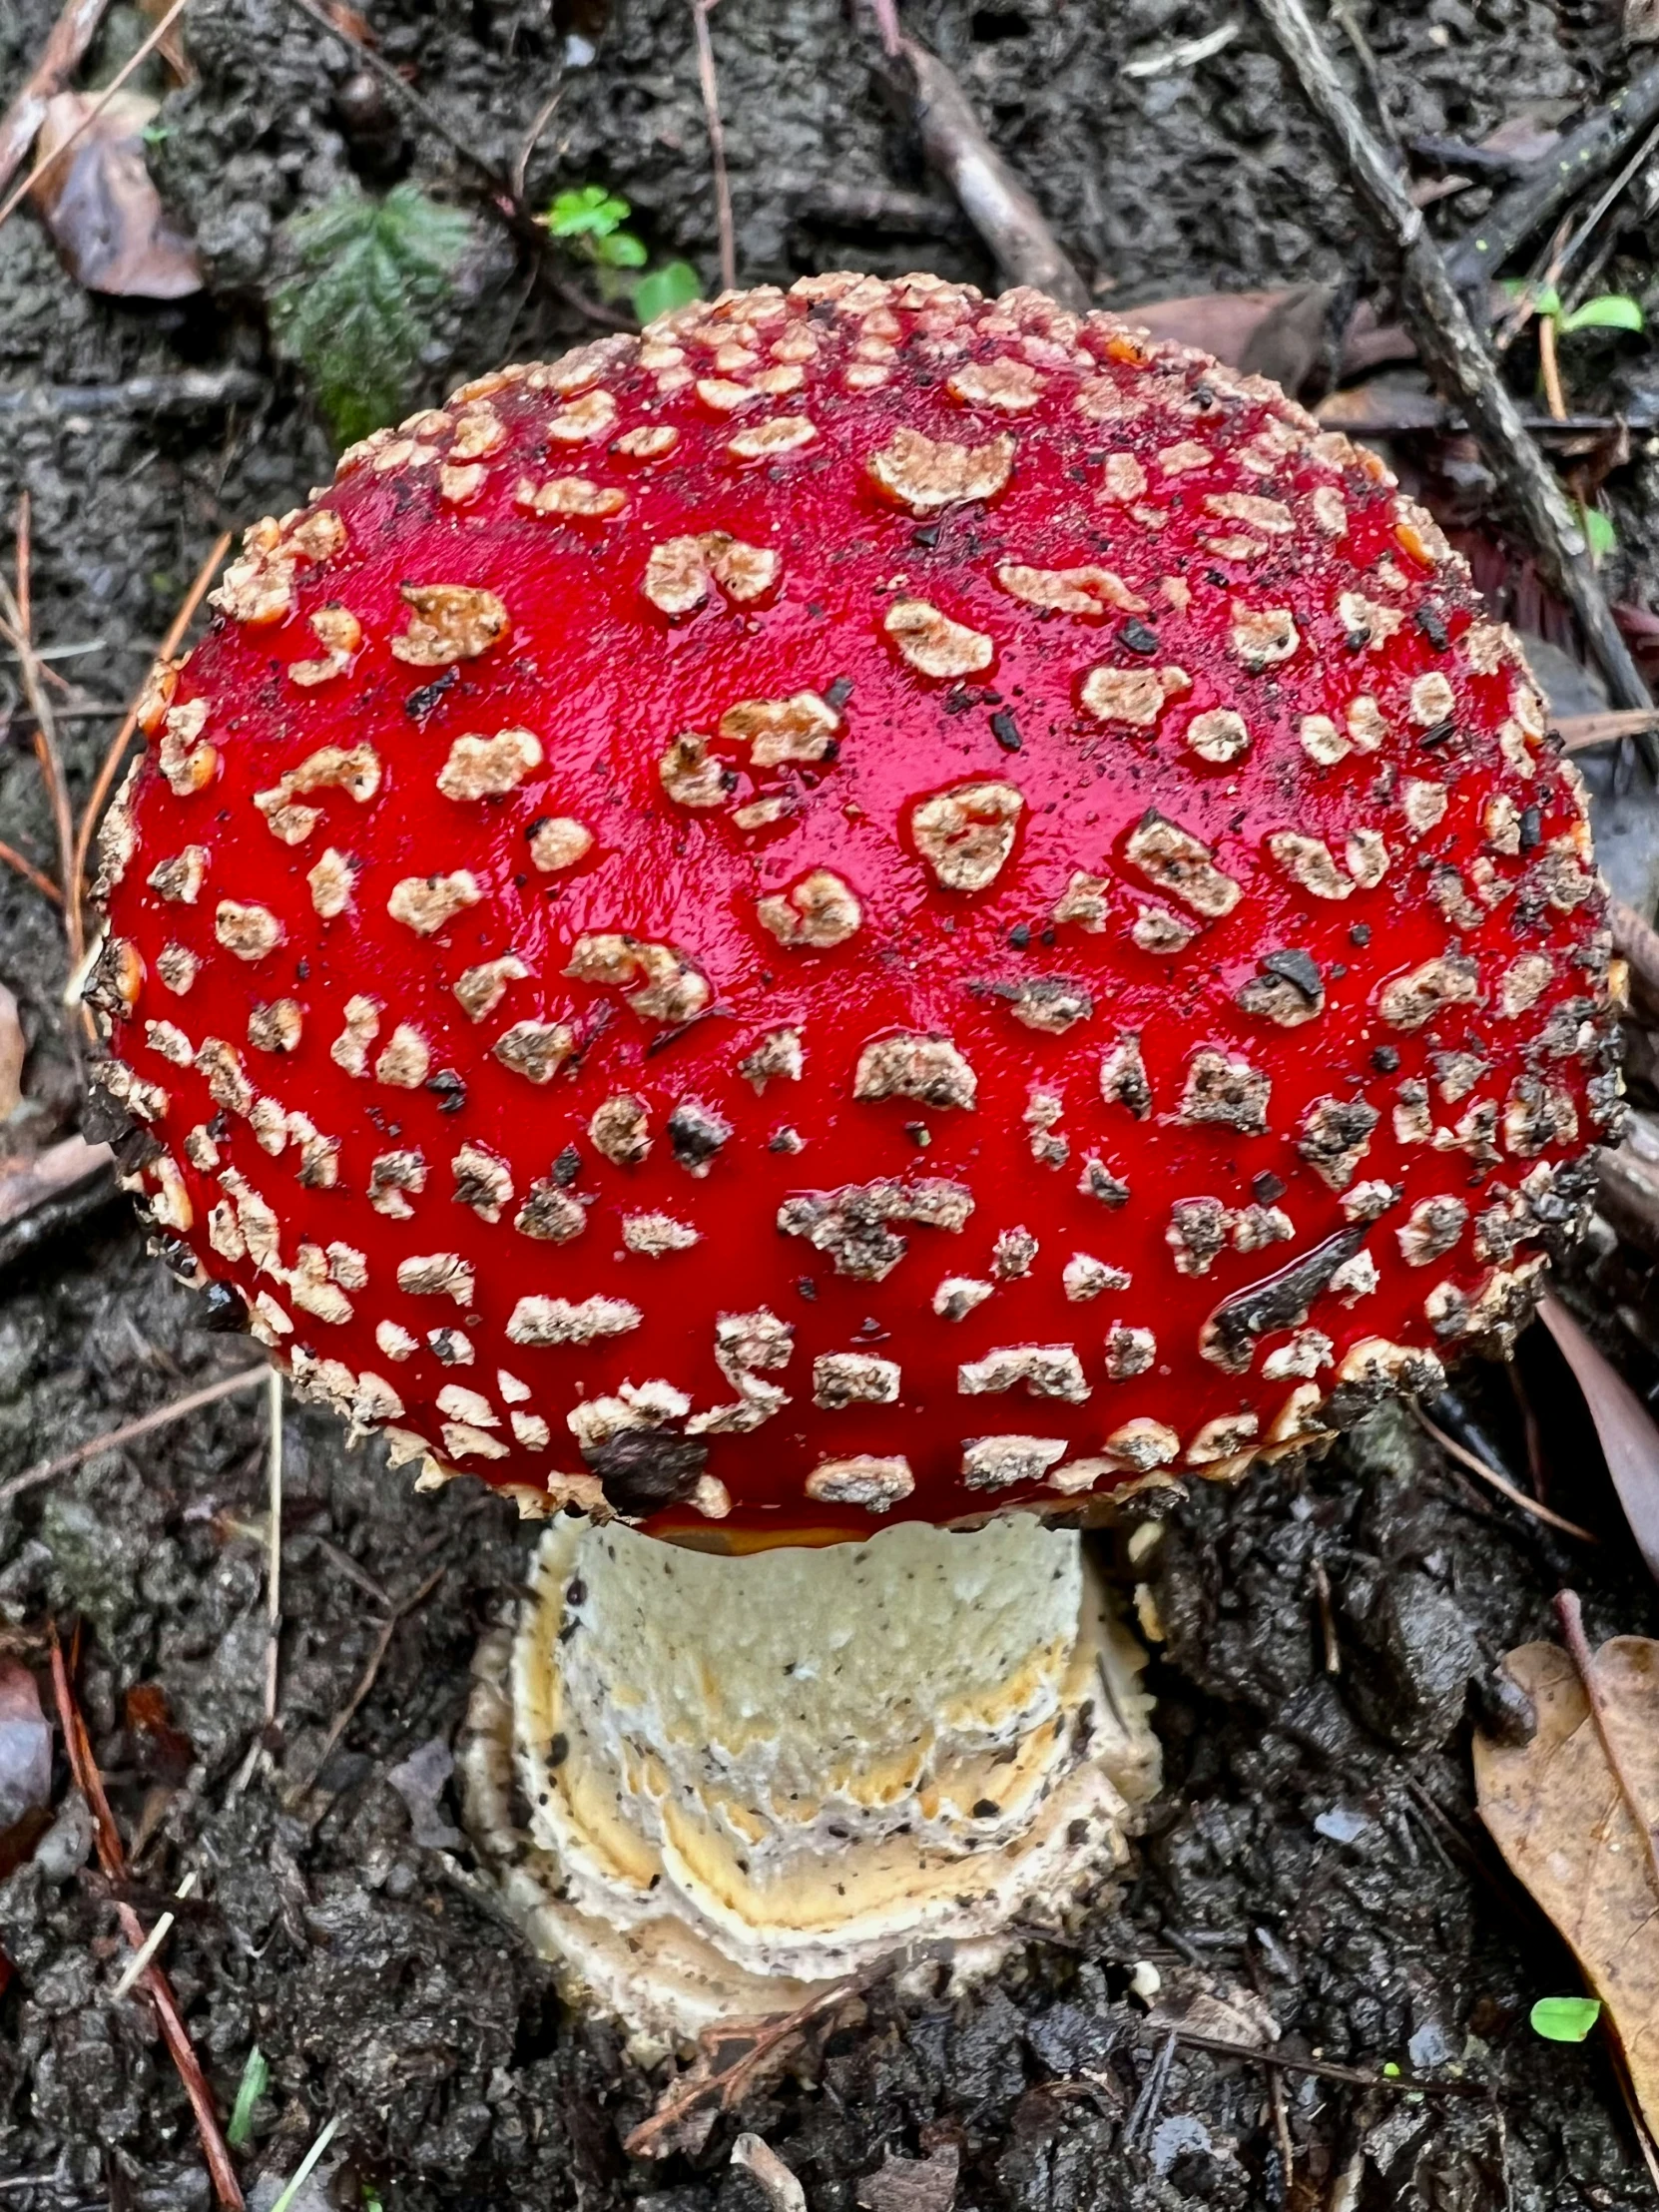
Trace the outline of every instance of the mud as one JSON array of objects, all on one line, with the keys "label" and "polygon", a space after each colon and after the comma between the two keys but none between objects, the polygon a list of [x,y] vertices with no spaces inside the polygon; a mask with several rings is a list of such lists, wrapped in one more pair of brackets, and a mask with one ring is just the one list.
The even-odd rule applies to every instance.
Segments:
[{"label": "mud", "polygon": [[[342,2126],[303,2204],[456,2212],[514,2207],[762,2212],[760,2185],[728,2163],[740,2124],[772,2141],[820,2208],[932,2204],[954,2157],[962,2208],[1425,2206],[1443,2212],[1637,2206],[1649,2194],[1602,2046],[1545,2046],[1525,2024],[1533,1997],[1577,1986],[1570,1962],[1483,1842],[1471,1805],[1466,1738],[1477,1714],[1512,1725],[1492,1662],[1550,1625],[1549,1598],[1569,1578],[1584,1593],[1592,1635],[1654,1629],[1656,1613],[1581,1430],[1552,1414],[1564,1391],[1551,1352],[1528,1341],[1522,1366],[1558,1466],[1554,1503],[1609,1538],[1589,1554],[1474,1489],[1392,1415],[1322,1464],[1176,1504],[1148,1569],[1168,1785],[1132,1881],[1061,1940],[1034,1939],[989,1991],[871,1992],[697,2150],[649,2165],[620,2147],[657,2096],[603,2025],[575,2019],[479,1897],[446,1771],[479,1627],[528,1554],[512,1511],[465,1482],[414,1501],[379,1452],[302,1407],[286,1415],[278,1725],[265,1729],[265,1399],[241,1395],[0,1506],[0,1640],[34,1658],[45,1620],[80,1624],[80,1692],[147,1916],[194,1870],[167,1962],[222,2113],[257,2043],[271,2070],[240,2170],[265,2207],[328,2116]],[[0,504],[31,492],[37,634],[96,699],[120,707],[217,532],[299,500],[332,458],[293,375],[268,347],[261,300],[282,270],[279,224],[353,174],[373,190],[410,175],[472,210],[476,243],[411,404],[500,359],[558,349],[584,326],[543,292],[442,138],[362,87],[352,54],[279,0],[196,0],[187,21],[195,82],[169,94],[151,164],[210,272],[202,299],[155,307],[80,293],[27,215],[0,229],[0,392],[234,366],[256,398],[159,414],[53,400],[0,412]],[[1123,75],[1221,20],[1185,0],[938,2],[905,7],[905,24],[950,61],[1102,303],[1297,280],[1364,288],[1381,274],[1320,144],[1250,24],[1209,62]],[[60,1756],[54,1828],[0,1890],[0,2183],[19,2212],[208,2206],[190,2112],[143,1998],[113,1996],[126,1954]],[[995,281],[886,93],[873,29],[830,0],[727,0],[713,17],[742,275],[758,281],[845,264]],[[0,1480],[245,1362],[105,1204],[0,1274]],[[688,9],[678,0],[619,0],[591,68],[573,69],[527,164],[532,203],[586,181],[626,194],[652,250],[715,268],[713,200]],[[1476,139],[1517,109],[1557,116],[1617,82],[1616,10],[1540,0],[1432,0],[1406,11],[1357,6],[1397,132]],[[389,0],[367,10],[382,54],[471,147],[510,169],[593,8],[531,0],[437,10]],[[74,1127],[81,1071],[61,1005],[66,959],[54,912],[10,873],[0,874],[0,976],[19,996],[31,1051],[19,1145]],[[0,742],[0,818],[7,838],[46,859],[50,830],[25,732]],[[1524,1464],[1508,1384],[1489,1373],[1459,1382],[1458,1416]],[[1604,1253],[1587,1289],[1657,1343],[1648,1272]],[[1173,2023],[1367,2075],[1363,2086],[1170,2043]],[[49,0],[23,0],[0,18],[0,88],[15,84],[50,28]],[[113,723],[86,717],[62,732],[72,787],[84,794]],[[1659,1370],[1627,1332],[1608,1342],[1646,1384]],[[135,42],[135,11],[114,10],[102,60]],[[1448,231],[1479,215],[1479,190],[1434,212]],[[1431,2079],[1420,2096],[1390,2087],[1384,2065]]]}]

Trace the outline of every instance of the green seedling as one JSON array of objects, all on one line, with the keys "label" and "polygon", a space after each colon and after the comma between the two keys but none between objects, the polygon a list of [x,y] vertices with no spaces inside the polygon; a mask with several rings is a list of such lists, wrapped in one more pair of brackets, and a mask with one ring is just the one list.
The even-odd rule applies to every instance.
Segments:
[{"label": "green seedling", "polygon": [[1578,1996],[1541,1998],[1532,2006],[1529,2017],[1531,2028],[1542,2038],[1555,2042],[1578,2043],[1584,2041],[1600,2017],[1602,2006],[1600,1999]]},{"label": "green seedling", "polygon": [[628,202],[597,185],[587,185],[558,194],[543,222],[550,234],[593,269],[601,295],[611,301],[626,296],[642,324],[701,296],[701,281],[695,269],[685,261],[672,261],[650,271],[648,248],[625,226],[632,210]]},{"label": "green seedling", "polygon": [[296,272],[272,298],[272,321],[279,346],[301,366],[331,433],[341,445],[358,439],[405,413],[433,336],[433,312],[447,299],[471,235],[467,218],[432,201],[413,184],[403,184],[378,201],[344,187],[314,212],[292,219],[282,230]]},{"label": "green seedling", "polygon": [[240,2150],[246,2147],[251,2138],[254,2112],[269,2083],[269,2064],[261,2048],[256,2044],[250,2051],[240,2083],[231,2119],[227,2128],[227,2141],[231,2148]]}]

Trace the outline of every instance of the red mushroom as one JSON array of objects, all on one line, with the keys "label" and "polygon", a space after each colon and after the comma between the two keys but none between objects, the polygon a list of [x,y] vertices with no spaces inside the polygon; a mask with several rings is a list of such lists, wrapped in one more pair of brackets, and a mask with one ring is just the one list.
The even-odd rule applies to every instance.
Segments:
[{"label": "red mushroom", "polygon": [[1483,614],[1461,562],[1381,465],[1259,380],[1034,294],[835,276],[730,295],[540,367],[506,369],[350,451],[308,508],[256,528],[216,597],[222,621],[188,665],[157,670],[144,720],[157,745],[108,818],[109,938],[94,990],[114,1026],[110,1085],[156,1140],[143,1180],[156,1221],[247,1303],[250,1324],[307,1391],[392,1434],[395,1456],[477,1473],[533,1504],[784,1542],[1063,1505],[1185,1468],[1219,1475],[1338,1430],[1389,1389],[1433,1384],[1447,1351],[1513,1332],[1547,1248],[1584,1209],[1587,1147],[1618,1112],[1606,933],[1578,780],[1553,749],[1515,638]]}]

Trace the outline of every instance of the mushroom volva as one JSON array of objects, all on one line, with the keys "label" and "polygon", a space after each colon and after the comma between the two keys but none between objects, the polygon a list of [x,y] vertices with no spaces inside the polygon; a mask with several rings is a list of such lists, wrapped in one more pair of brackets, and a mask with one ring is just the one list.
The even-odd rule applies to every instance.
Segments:
[{"label": "mushroom volva", "polygon": [[196,654],[154,672],[142,720],[153,743],[104,826],[108,937],[91,989],[113,1037],[103,1080],[145,1131],[137,1182],[175,1262],[223,1287],[302,1390],[386,1434],[423,1485],[471,1471],[551,1520],[521,1624],[485,1648],[468,1766],[503,1880],[544,1943],[647,2034],[763,2007],[922,1933],[987,1956],[1005,1925],[1111,1865],[1157,1773],[1133,1644],[1107,1607],[1076,1533],[1093,1500],[1189,1470],[1220,1477],[1335,1434],[1390,1390],[1433,1386],[1449,1352],[1512,1334],[1548,1254],[1586,1208],[1588,1149],[1619,1113],[1604,908],[1577,779],[1554,747],[1515,637],[1483,612],[1462,562],[1379,462],[1258,379],[1040,295],[838,275],[730,294],[541,365],[508,367],[350,450],[308,507],[251,531]]}]

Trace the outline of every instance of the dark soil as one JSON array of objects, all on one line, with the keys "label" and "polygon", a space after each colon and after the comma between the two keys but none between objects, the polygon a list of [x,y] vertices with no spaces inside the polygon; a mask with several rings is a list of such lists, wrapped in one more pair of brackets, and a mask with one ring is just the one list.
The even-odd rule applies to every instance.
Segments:
[{"label": "dark soil", "polygon": [[[264,1750],[264,1399],[239,1396],[0,1508],[0,1639],[34,1657],[46,1618],[80,1625],[80,1692],[148,1915],[194,1869],[168,1965],[222,2111],[257,2043],[271,2066],[243,2171],[266,2207],[327,2116],[342,2124],[306,2205],[759,2212],[759,2186],[728,2163],[737,2126],[758,2128],[800,2174],[815,2212],[849,2207],[885,2158],[960,2157],[962,2207],[1434,2207],[1436,2212],[1635,2206],[1651,2199],[1602,2045],[1546,2046],[1526,2026],[1532,1999],[1578,1985],[1567,1955],[1506,1878],[1472,1814],[1467,1742],[1478,1716],[1505,1720],[1496,1656],[1551,1629],[1550,1596],[1574,1580],[1595,1637],[1659,1621],[1582,1430],[1552,1353],[1529,1341],[1522,1366],[1557,1467],[1555,1503],[1607,1536],[1592,1554],[1472,1488],[1395,1415],[1317,1467],[1192,1496],[1173,1510],[1150,1572],[1166,1638],[1155,1666],[1169,1782],[1132,1883],[1063,1943],[1033,1940],[993,1989],[900,2001],[880,1987],[692,2156],[630,2164],[620,2144],[661,2088],[626,2066],[610,2031],[566,2014],[542,1969],[478,1903],[443,1773],[481,1623],[522,1571],[528,1537],[501,1502],[462,1482],[421,1500],[324,1415],[294,1409],[286,1421],[279,1726]],[[176,307],[116,303],[78,291],[27,214],[0,230],[0,383],[6,392],[239,365],[257,403],[157,416],[56,398],[1,413],[0,500],[32,493],[36,633],[99,701],[124,702],[216,532],[298,501],[331,458],[292,374],[271,359],[260,302],[281,267],[276,225],[354,173],[376,190],[406,174],[475,210],[477,246],[414,403],[499,359],[559,349],[583,326],[547,301],[444,143],[354,86],[351,55],[278,0],[197,0],[187,20],[196,82],[170,96],[152,165],[208,261],[210,292]],[[953,65],[1103,301],[1314,279],[1373,288],[1380,274],[1320,143],[1250,25],[1212,62],[1131,78],[1119,65],[1213,27],[1216,11],[1180,0],[936,2],[905,16]],[[144,1999],[112,1997],[127,1953],[60,1766],[52,1834],[0,1888],[0,2201],[26,2212],[209,2204],[188,2107]],[[714,19],[744,276],[919,266],[989,284],[994,275],[883,96],[876,42],[832,0],[727,0]],[[0,1479],[245,1361],[106,1204],[0,1275]],[[715,262],[707,146],[684,0],[619,0],[592,68],[573,73],[529,168],[532,202],[584,181],[626,193],[655,252]],[[1359,5],[1399,132],[1477,138],[1521,108],[1555,117],[1610,90],[1624,64],[1601,0],[1437,0],[1404,10]],[[576,0],[433,9],[387,0],[368,9],[382,53],[471,146],[508,167],[553,84],[566,31],[598,28]],[[66,961],[55,913],[13,875],[0,873],[0,977],[20,999],[32,1054],[11,1150],[74,1126],[81,1073],[60,1005]],[[1360,2068],[1369,2088],[1168,2044],[1169,2019],[1235,2040],[1259,2034],[1265,2007],[1286,2053]],[[0,742],[0,830],[43,859],[51,842],[26,732]],[[1588,1304],[1659,1340],[1648,1276],[1605,1251],[1582,1278]],[[17,82],[50,28],[52,0],[20,0],[0,18],[0,94]],[[1461,1412],[1524,1464],[1504,1378],[1460,1382]],[[70,780],[84,794],[111,724],[65,724]],[[903,196],[874,227],[824,211],[853,182]],[[371,1689],[334,1736],[396,1607]],[[1651,1382],[1653,1362],[1625,1333],[1609,1348]],[[1434,2081],[1419,2097],[1378,2079],[1384,2064]],[[105,60],[137,34],[114,10]]]}]

